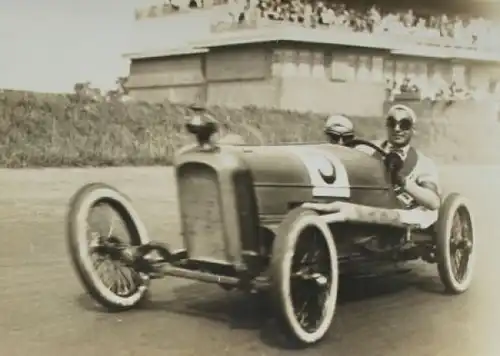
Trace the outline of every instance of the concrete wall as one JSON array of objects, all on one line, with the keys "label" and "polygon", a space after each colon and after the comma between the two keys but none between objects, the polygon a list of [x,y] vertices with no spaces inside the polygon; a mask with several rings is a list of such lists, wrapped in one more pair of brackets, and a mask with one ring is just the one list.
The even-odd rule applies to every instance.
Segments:
[{"label": "concrete wall", "polygon": [[203,94],[203,89],[197,85],[195,86],[169,87],[156,87],[135,89],[131,89],[129,94],[134,98],[141,101],[154,102],[162,102],[166,100],[175,103],[196,103]]},{"label": "concrete wall", "polygon": [[[180,56],[167,58],[145,59],[133,61],[128,85],[132,96],[140,100],[155,101],[167,100],[178,103],[204,102],[209,105],[217,105],[237,108],[250,105],[291,110],[329,112],[336,111],[358,116],[369,116],[380,114],[385,96],[384,86],[379,83],[351,82],[340,80],[344,69],[332,66],[332,53],[321,49],[282,47],[277,51],[270,45],[251,45],[235,48],[212,49],[205,55]],[[359,105],[362,97],[363,104]]]},{"label": "concrete wall", "polygon": [[[385,92],[384,87],[381,83],[359,82],[348,82],[335,79],[331,72],[343,70],[340,68],[332,69],[332,54],[321,50],[306,48],[281,47],[278,51],[268,46],[252,48],[238,52],[222,51],[214,53],[209,53],[207,61],[207,96],[209,105],[222,105],[230,107],[240,107],[248,105],[277,108],[288,110],[325,112],[342,112],[350,115],[363,116],[380,115],[382,108],[381,104],[385,99]],[[219,69],[210,70],[210,64]]]},{"label": "concrete wall", "polygon": [[384,102],[386,94],[383,86],[375,84],[357,83],[341,83],[314,79],[292,78],[285,78],[280,80],[280,100],[277,106],[283,109],[291,109],[301,111],[311,111],[325,113],[339,112],[347,115],[358,116],[377,116],[382,114],[382,103]]},{"label": "concrete wall", "polygon": [[[271,43],[265,44],[213,48],[207,53],[163,58],[135,60],[131,66],[129,85],[133,97],[142,100],[156,101],[167,100],[178,103],[203,103],[237,108],[250,105],[300,111],[312,111],[325,113],[340,112],[355,116],[380,116],[384,111],[383,104],[386,98],[385,78],[404,75],[404,71],[415,71],[426,77],[437,71],[447,79],[451,79],[453,64],[437,60],[412,58],[407,56],[394,56],[383,50],[323,45]],[[483,78],[492,77],[492,65],[478,65],[471,70],[476,84]]]},{"label": "concrete wall", "polygon": [[258,80],[242,82],[240,81],[234,81],[209,83],[207,91],[207,105],[213,105],[240,108],[244,106],[253,105],[260,107],[274,108],[278,107],[281,94],[279,84],[276,80],[270,79],[265,80]]},{"label": "concrete wall", "polygon": [[239,48],[214,49],[207,54],[206,59],[207,101],[207,105],[215,105],[231,107],[240,107],[250,105],[250,104],[262,107],[277,107],[280,97],[279,87],[276,84],[271,75],[271,49],[267,46],[259,45],[257,46],[246,46]]},{"label": "concrete wall", "polygon": [[130,73],[127,85],[131,96],[139,100],[154,102],[158,102],[166,100],[176,103],[192,103],[201,100],[205,100],[204,91],[205,76],[204,69],[204,57],[200,54],[188,55],[167,58],[163,57],[137,60],[133,61],[130,67]]},{"label": "concrete wall", "polygon": [[246,45],[248,46],[228,47],[219,49],[215,48],[211,49],[205,56],[205,77],[208,83],[213,83],[225,81],[248,81],[268,79],[271,75],[271,47],[262,45]]}]

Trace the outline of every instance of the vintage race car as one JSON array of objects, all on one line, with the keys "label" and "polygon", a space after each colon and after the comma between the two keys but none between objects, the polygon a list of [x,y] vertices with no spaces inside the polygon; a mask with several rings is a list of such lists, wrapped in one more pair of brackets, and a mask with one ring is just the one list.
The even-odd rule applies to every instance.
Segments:
[{"label": "vintage race car", "polygon": [[[473,218],[466,199],[456,192],[444,197],[437,221],[425,229],[411,224],[367,220],[339,220],[337,215],[304,208],[303,204],[308,202],[327,203],[335,201],[367,207],[373,212],[401,208],[383,156],[378,158],[359,150],[360,146],[374,146],[369,142],[354,137],[344,145],[326,144],[300,144],[265,146],[253,146],[241,144],[220,145],[211,138],[218,128],[214,123],[197,117],[186,124],[187,128],[197,139],[197,144],[181,149],[176,155],[175,170],[184,249],[174,251],[165,244],[151,241],[144,225],[127,197],[111,186],[100,183],[90,183],[81,188],[71,199],[67,220],[67,236],[70,254],[78,276],[87,292],[98,302],[110,310],[118,311],[130,309],[144,299],[152,279],[173,276],[218,284],[226,289],[237,288],[247,292],[265,291],[275,306],[277,320],[293,341],[306,346],[322,340],[334,319],[340,275],[362,273],[373,266],[420,259],[437,265],[438,272],[447,292],[458,294],[467,290],[471,283],[475,258]],[[107,205],[122,219],[130,240],[121,239],[110,230],[104,233],[94,231],[89,223],[92,210]],[[95,258],[115,266],[113,276],[103,276]]]}]

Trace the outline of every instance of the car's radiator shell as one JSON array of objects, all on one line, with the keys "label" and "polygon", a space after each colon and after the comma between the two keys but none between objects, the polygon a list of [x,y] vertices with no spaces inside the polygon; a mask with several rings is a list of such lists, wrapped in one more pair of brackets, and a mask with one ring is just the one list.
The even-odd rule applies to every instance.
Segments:
[{"label": "car's radiator shell", "polygon": [[224,225],[223,222],[223,210],[218,179],[216,172],[206,165],[191,164],[183,167],[179,172],[178,188],[179,192],[180,215],[182,224],[182,233],[185,244],[187,248],[189,257],[195,259],[214,259],[219,261],[223,261],[227,260]]},{"label": "car's radiator shell", "polygon": [[219,160],[220,156],[215,155],[206,157],[205,162],[200,156],[190,161],[185,161],[176,168],[182,234],[189,258],[193,260],[211,261],[224,264],[243,265],[245,255],[258,254],[260,246],[258,233],[259,221],[256,199],[250,175],[238,164],[232,164],[227,160]]}]

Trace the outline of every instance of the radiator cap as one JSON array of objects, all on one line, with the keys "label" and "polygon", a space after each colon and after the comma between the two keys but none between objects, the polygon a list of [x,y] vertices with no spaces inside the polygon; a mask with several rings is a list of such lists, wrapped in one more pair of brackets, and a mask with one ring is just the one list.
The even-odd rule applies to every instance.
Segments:
[{"label": "radiator cap", "polygon": [[197,141],[200,147],[207,149],[213,149],[214,145],[211,140],[212,136],[216,133],[218,128],[216,122],[203,113],[194,111],[196,112],[189,120],[185,125],[188,132],[195,135]]}]

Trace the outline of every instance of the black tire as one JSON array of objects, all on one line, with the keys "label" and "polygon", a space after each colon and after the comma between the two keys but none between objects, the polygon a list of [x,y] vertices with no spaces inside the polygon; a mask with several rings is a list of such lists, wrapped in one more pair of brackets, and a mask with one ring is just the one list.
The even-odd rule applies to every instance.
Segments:
[{"label": "black tire", "polygon": [[[271,275],[271,285],[270,296],[274,306],[279,324],[295,346],[302,347],[314,344],[322,340],[329,329],[335,315],[338,287],[338,268],[337,251],[334,239],[328,226],[316,212],[297,207],[288,214],[280,225],[273,243],[270,271]],[[318,318],[319,323],[309,330],[304,327],[297,318],[294,309],[291,291],[291,269],[294,255],[300,238],[305,237],[300,235],[306,233],[306,229],[318,232],[322,239],[325,255],[325,266],[328,270],[325,287],[326,297],[320,300],[322,317]]]},{"label": "black tire", "polygon": [[91,210],[97,203],[105,201],[119,214],[128,230],[131,239],[128,243],[132,245],[139,245],[149,242],[146,231],[128,198],[111,186],[101,183],[90,183],[79,189],[71,199],[67,219],[67,230],[66,237],[72,264],[84,288],[93,299],[110,311],[115,312],[128,310],[139,304],[147,295],[148,287],[147,283],[138,283],[132,292],[126,296],[121,296],[115,293],[105,286],[98,274],[91,259],[87,237],[87,219]]},{"label": "black tire", "polygon": [[[436,257],[439,275],[442,282],[445,288],[446,293],[455,295],[460,294],[468,290],[472,281],[476,257],[476,251],[474,231],[474,223],[467,199],[457,193],[452,193],[446,197],[440,209],[439,216],[436,227]],[[459,246],[462,246],[466,257],[463,275],[457,276],[458,271],[454,271],[452,257],[452,244],[455,241],[462,241]],[[463,240],[457,240],[454,234],[455,224],[457,215],[460,220],[462,228],[465,226],[465,233],[469,236],[462,236]]]}]

